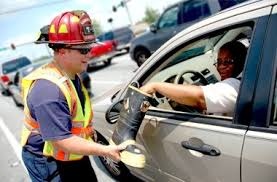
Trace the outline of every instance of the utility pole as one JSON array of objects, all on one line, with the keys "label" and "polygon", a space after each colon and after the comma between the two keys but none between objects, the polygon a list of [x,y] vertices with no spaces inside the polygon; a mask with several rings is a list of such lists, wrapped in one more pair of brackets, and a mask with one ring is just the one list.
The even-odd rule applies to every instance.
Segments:
[{"label": "utility pole", "polygon": [[124,4],[126,11],[128,15],[128,16],[131,26],[133,25],[133,22],[128,8],[127,3],[128,2],[131,0],[126,0],[121,2],[124,2]]},{"label": "utility pole", "polygon": [[123,0],[117,5],[112,7],[113,12],[116,12],[119,7],[125,7],[128,17],[128,18],[130,22],[130,23],[132,27],[133,23],[130,12],[129,11],[127,3],[132,0]]}]

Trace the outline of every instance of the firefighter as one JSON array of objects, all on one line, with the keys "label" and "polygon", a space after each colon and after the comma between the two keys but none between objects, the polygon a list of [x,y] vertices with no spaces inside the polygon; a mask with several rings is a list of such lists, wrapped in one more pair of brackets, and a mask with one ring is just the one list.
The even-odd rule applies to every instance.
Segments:
[{"label": "firefighter", "polygon": [[98,181],[90,162],[88,155],[99,155],[109,157],[116,161],[120,161],[120,155],[119,151],[125,148],[123,145],[100,145],[92,140],[93,133],[92,122],[93,115],[90,100],[87,91],[81,82],[78,74],[86,70],[88,61],[88,54],[91,47],[95,43],[95,39],[92,22],[87,13],[79,10],[62,13],[54,18],[50,25],[46,26],[41,29],[41,34],[36,43],[47,43],[49,47],[53,49],[54,53],[53,61],[43,66],[24,78],[22,82],[24,106],[24,112],[25,116],[21,139],[21,143],[23,147],[22,156],[25,165],[32,181]]}]

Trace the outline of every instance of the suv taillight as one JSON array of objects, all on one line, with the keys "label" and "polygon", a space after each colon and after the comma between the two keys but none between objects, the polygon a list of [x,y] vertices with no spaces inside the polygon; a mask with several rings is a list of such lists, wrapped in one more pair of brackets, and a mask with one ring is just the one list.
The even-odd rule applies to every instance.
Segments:
[{"label": "suv taillight", "polygon": [[113,43],[114,47],[117,47],[118,43],[118,41],[114,40],[113,39]]},{"label": "suv taillight", "polygon": [[10,82],[8,81],[10,81],[8,76],[6,75],[2,75],[1,78],[2,82],[6,84]]}]

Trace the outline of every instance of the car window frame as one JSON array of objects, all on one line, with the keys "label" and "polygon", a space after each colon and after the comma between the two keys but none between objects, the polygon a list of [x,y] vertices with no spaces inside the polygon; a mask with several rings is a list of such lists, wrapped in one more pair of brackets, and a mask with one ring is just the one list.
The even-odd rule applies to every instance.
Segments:
[{"label": "car window frame", "polygon": [[[195,120],[192,118],[197,118],[195,121],[196,122],[204,123],[209,124],[220,126],[224,126],[236,128],[240,128],[242,126],[237,126],[238,122],[235,122],[234,119],[236,117],[230,117],[215,115],[207,115],[198,113],[194,113],[184,112],[172,110],[164,110],[159,108],[155,108],[151,107],[147,113],[147,115],[157,116],[158,117],[162,117],[161,112],[163,116],[166,113],[170,115],[172,115],[172,114],[179,119],[182,118],[181,120],[190,120],[194,121]],[[237,24],[218,28],[217,30],[214,30],[203,34],[197,37],[195,37],[184,43],[178,46],[174,49],[170,51],[172,53],[168,54],[168,53],[151,67],[155,67],[160,65],[163,64],[168,64],[167,60],[179,51],[184,47],[196,41],[204,38],[210,35],[218,35],[218,34],[227,30],[238,28],[246,26],[250,26],[254,28],[252,34],[251,39],[254,38],[255,29],[255,25],[259,22],[257,17],[257,19],[253,19],[246,22],[242,22]],[[149,77],[149,73],[148,76],[144,76],[146,75],[145,73],[140,79],[139,83],[142,83],[141,79],[146,80],[146,77]],[[161,70],[163,69],[158,70],[155,74]],[[238,98],[241,93],[240,91],[238,96]],[[245,64],[247,64],[247,60],[246,60]],[[249,53],[248,51],[247,56]],[[245,58],[247,59],[248,56]]]},{"label": "car window frame", "polygon": [[[187,21],[184,21],[184,17],[187,12],[186,13],[184,7],[187,6],[191,5],[192,4],[196,4],[195,1],[183,1],[180,7],[182,8],[180,8],[181,10],[181,20],[180,20],[182,24],[193,22],[204,18],[212,15],[213,13],[210,6],[209,1],[207,0],[200,0],[202,4],[201,5],[203,9],[203,7],[204,1],[206,2],[205,3],[208,7],[209,14],[207,15],[203,15],[203,11],[200,13],[202,13],[201,16],[195,19]],[[213,2],[216,3],[218,2]]]},{"label": "car window frame", "polygon": [[[144,71],[139,74],[138,76],[134,76],[131,80],[137,80],[134,82],[142,83],[149,76],[155,73],[151,68],[159,66],[162,64],[170,57],[183,47],[189,44],[197,39],[201,39],[209,34],[218,32],[219,31],[224,31],[224,29],[230,29],[247,25],[254,23],[252,39],[259,40],[258,38],[255,38],[256,31],[258,31],[258,34],[262,34],[259,37],[263,36],[265,33],[264,27],[266,27],[267,23],[267,18],[261,17],[256,17],[258,18],[253,18],[242,21],[229,25],[224,24],[224,25],[216,27],[216,29],[200,34],[195,37],[190,37],[192,38],[186,40],[186,42],[179,45],[175,47],[170,50],[171,54],[166,54],[162,56],[159,60],[154,63]],[[237,118],[237,114],[232,118],[225,117],[221,116],[214,116],[199,114],[189,113],[174,111],[164,111],[161,109],[154,109],[150,108],[146,115],[153,115],[158,116],[157,110],[160,114],[165,113],[169,115],[182,117],[184,119],[190,119],[193,117],[197,117],[198,121],[202,121],[205,123],[220,126],[224,126],[236,128],[243,128],[248,126],[249,121],[246,122],[239,119],[242,117],[246,118],[245,115],[249,115],[248,110],[247,112],[242,108],[238,108],[238,105],[241,105],[239,100],[236,107],[235,113],[240,112],[241,116]],[[243,95],[251,93],[250,95],[253,95],[254,90],[249,90],[242,94],[241,90],[237,98],[239,98],[241,94]],[[248,53],[248,55],[246,59],[257,56],[253,51]],[[121,98],[126,91],[126,86],[125,89],[122,89],[120,95],[116,98]],[[258,69],[258,65],[255,65],[255,68]],[[251,52],[254,55],[249,56]],[[247,84],[253,84],[252,82]],[[221,122],[223,121],[229,121],[227,122]],[[247,59],[246,61],[245,65],[247,63]],[[264,16],[267,17],[268,15]]]},{"label": "car window frame", "polygon": [[[166,9],[159,18],[157,22],[156,26],[158,30],[160,29],[171,28],[177,26],[179,24],[180,20],[178,20],[179,18],[178,14],[180,13],[180,5],[179,3],[174,5],[173,5]],[[174,10],[172,9],[177,8],[177,18],[176,23],[178,23],[174,26],[164,27],[160,27],[160,24],[163,19],[165,14],[168,12]]]},{"label": "car window frame", "polygon": [[[277,13],[274,14],[272,14],[269,18],[268,28],[264,44],[264,47],[262,57],[261,67],[258,79],[257,80],[257,85],[254,100],[252,113],[253,117],[250,124],[249,130],[266,132],[269,133],[273,133],[277,134],[277,125],[271,125],[272,117],[272,111],[274,108],[274,96],[275,88],[277,85],[277,55],[276,51],[277,43],[277,39],[275,35],[276,34],[277,18]],[[275,9],[277,10],[277,5],[275,5]],[[268,75],[272,75],[269,79]],[[275,50],[270,48],[275,47]]]}]

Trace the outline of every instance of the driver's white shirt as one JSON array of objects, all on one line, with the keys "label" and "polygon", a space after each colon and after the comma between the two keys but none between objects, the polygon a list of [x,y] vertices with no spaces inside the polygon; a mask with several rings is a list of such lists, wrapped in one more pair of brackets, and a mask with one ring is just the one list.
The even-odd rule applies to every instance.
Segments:
[{"label": "driver's white shirt", "polygon": [[204,94],[207,109],[207,113],[212,113],[216,115],[223,115],[232,116],[234,112],[235,104],[237,99],[238,91],[239,93],[240,80],[233,78],[229,78],[222,81],[218,82],[214,84],[210,84],[205,86],[201,86],[202,89]]}]

